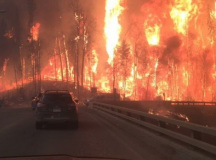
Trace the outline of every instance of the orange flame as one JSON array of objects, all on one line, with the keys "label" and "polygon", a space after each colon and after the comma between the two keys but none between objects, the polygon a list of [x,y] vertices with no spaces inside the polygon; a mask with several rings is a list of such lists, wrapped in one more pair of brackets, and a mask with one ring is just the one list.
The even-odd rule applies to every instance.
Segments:
[{"label": "orange flame", "polygon": [[[62,80],[61,71],[61,67],[60,60],[59,56],[54,56],[49,59],[49,65],[45,66],[41,72],[42,78],[42,80],[55,80],[60,81]],[[67,77],[66,70],[67,70],[66,67],[67,66],[64,58],[62,58],[63,67],[62,70],[63,74],[63,78],[65,81]],[[71,81],[73,80],[73,68],[74,67],[70,66],[68,68],[68,80]]]},{"label": "orange flame", "polygon": [[98,59],[97,54],[95,48],[93,51],[92,49],[92,54],[94,59],[93,62],[94,60],[93,64],[94,63],[92,67],[92,71],[93,73],[97,73],[97,71]]},{"label": "orange flame", "polygon": [[[106,43],[106,50],[108,54],[108,61],[110,65],[101,72],[99,72],[98,65],[100,61],[99,55],[94,48],[85,58],[84,74],[84,88],[89,89],[96,86],[99,92],[112,92],[113,88],[116,88],[117,92],[123,95],[127,98],[139,100],[152,100],[156,99],[171,100],[195,100],[216,101],[216,62],[215,51],[216,45],[214,42],[215,35],[213,30],[216,23],[216,2],[212,1],[210,10],[207,9],[207,5],[202,0],[175,0],[171,1],[159,0],[149,1],[149,3],[144,3],[141,8],[141,13],[133,13],[134,22],[128,32],[131,36],[126,37],[127,42],[130,42],[131,49],[128,63],[127,64],[128,70],[126,80],[120,63],[121,57],[117,54],[114,58],[114,53],[120,39],[121,31],[129,26],[124,26],[120,19],[123,14],[122,0],[106,0],[106,11],[104,23],[104,32]],[[77,68],[73,68],[73,61],[70,57],[69,51],[65,50],[65,44],[61,43],[62,59],[62,72],[60,62],[60,53],[56,54],[48,61],[47,66],[42,69],[42,80],[62,80],[61,75],[63,71],[63,79],[66,80],[66,67],[69,71],[69,81],[74,81],[74,75],[76,72]],[[196,24],[197,21],[209,18],[205,11],[210,12],[211,24],[203,23]],[[3,88],[1,82],[0,84],[0,90]],[[76,37],[76,41],[81,37]],[[4,86],[11,88],[7,84]],[[28,80],[32,81],[31,76]],[[209,33],[209,27],[212,31]],[[177,38],[182,41],[178,42]],[[146,38],[147,44],[144,42]],[[13,88],[16,85],[12,84]]]},{"label": "orange flame", "polygon": [[37,23],[32,27],[30,32],[34,41],[38,41],[39,35],[39,30],[41,25],[39,24],[41,23]]},{"label": "orange flame", "polygon": [[5,76],[6,72],[7,66],[9,59],[5,59],[3,66],[3,71]]},{"label": "orange flame", "polygon": [[104,29],[106,40],[106,49],[109,56],[108,63],[111,64],[114,58],[114,51],[117,44],[118,44],[120,35],[122,28],[119,22],[119,17],[124,9],[121,5],[121,0],[106,0],[106,6],[105,11],[106,9],[105,20],[105,25]]},{"label": "orange flame", "polygon": [[194,4],[193,5],[192,0],[175,0],[174,3],[174,4],[170,12],[170,16],[173,20],[175,27],[175,29],[177,32],[182,34],[185,35],[187,34],[188,27],[188,23],[190,19],[191,19],[196,15],[198,6]]},{"label": "orange flame", "polygon": [[158,45],[160,41],[160,32],[161,26],[159,20],[156,16],[150,15],[149,16],[144,25],[145,30],[145,34],[148,42],[150,46],[151,45]]},{"label": "orange flame", "polygon": [[216,20],[216,1],[215,3],[215,14],[214,15]]},{"label": "orange flame", "polygon": [[3,35],[7,38],[10,39],[14,37],[14,29],[13,28],[11,29],[6,33]]}]

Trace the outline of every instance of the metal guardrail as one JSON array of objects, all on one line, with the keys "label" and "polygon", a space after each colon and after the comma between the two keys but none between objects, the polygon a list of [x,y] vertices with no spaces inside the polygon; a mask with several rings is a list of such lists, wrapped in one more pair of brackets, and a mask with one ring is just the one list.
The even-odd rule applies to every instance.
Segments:
[{"label": "metal guardrail", "polygon": [[186,106],[190,105],[188,106],[193,105],[207,105],[216,106],[216,102],[209,102],[205,101],[207,102],[192,101],[166,101],[164,102],[168,102],[172,105],[186,105]]},{"label": "metal guardrail", "polygon": [[[186,143],[198,148],[202,149],[206,151],[216,155],[216,146],[203,141],[202,140],[201,135],[203,134],[207,134],[216,137],[216,129],[206,127],[194,124],[176,120],[154,115],[151,115],[143,112],[125,108],[121,107],[97,102],[93,102],[92,105],[93,108],[101,110],[112,114],[122,118],[151,129],[160,133],[168,136]],[[191,136],[186,136],[180,133],[179,133],[166,129],[167,124],[170,124],[186,128],[190,130],[191,134]],[[150,118],[158,121],[158,125],[154,125],[145,121],[145,118]]]}]

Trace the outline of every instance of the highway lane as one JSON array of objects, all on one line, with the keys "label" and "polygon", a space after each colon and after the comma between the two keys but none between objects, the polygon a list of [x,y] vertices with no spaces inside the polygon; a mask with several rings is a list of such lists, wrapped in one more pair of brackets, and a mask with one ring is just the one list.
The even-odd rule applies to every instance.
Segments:
[{"label": "highway lane", "polygon": [[4,108],[0,108],[0,157],[6,156],[41,155],[66,154],[78,157],[105,157],[120,158],[134,160],[167,160],[194,159],[186,155],[172,147],[144,134],[144,129],[141,128],[125,121],[97,111],[88,108],[84,106],[79,106],[79,117],[80,125],[78,130],[69,130],[63,126],[54,126],[46,128],[42,130],[35,130],[35,112],[28,108],[12,108],[8,109]]}]

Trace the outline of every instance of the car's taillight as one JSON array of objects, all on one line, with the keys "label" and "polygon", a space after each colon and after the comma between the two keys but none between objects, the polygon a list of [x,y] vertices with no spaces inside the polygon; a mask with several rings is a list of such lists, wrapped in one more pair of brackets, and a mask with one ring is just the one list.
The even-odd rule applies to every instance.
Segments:
[{"label": "car's taillight", "polygon": [[37,104],[38,109],[39,108],[42,107],[46,107],[46,104],[44,104],[40,102]]},{"label": "car's taillight", "polygon": [[40,111],[46,111],[47,107],[45,106],[47,105],[40,102],[37,104],[37,109]]}]

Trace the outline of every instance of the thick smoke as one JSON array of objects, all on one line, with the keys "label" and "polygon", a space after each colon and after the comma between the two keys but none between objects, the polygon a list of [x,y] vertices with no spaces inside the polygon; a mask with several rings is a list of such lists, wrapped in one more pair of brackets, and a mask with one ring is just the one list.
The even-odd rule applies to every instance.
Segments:
[{"label": "thick smoke", "polygon": [[169,64],[168,63],[168,60],[173,60],[175,64],[176,63],[179,63],[180,61],[180,55],[178,54],[178,50],[182,43],[181,38],[180,40],[179,36],[173,36],[169,38],[168,38],[166,42],[166,47],[160,59],[160,62],[165,65]]}]

